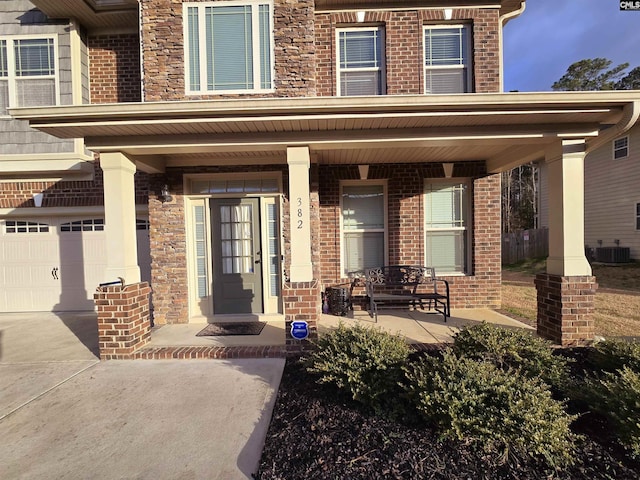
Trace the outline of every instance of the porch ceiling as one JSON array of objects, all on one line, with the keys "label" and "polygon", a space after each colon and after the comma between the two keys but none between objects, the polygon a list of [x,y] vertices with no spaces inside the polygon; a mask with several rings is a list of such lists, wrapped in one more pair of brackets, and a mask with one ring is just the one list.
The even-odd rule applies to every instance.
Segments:
[{"label": "porch ceiling", "polygon": [[130,156],[160,159],[164,165],[209,164],[242,161],[246,163],[285,162],[284,153],[289,146],[308,145],[317,161],[322,163],[447,162],[478,160],[486,161],[489,171],[498,171],[543,157],[546,146],[560,138],[578,137],[595,139],[613,125],[630,121],[629,109],[640,103],[640,92],[556,92],[540,94],[483,94],[440,96],[327,97],[289,99],[226,100],[70,106],[12,109],[11,114],[20,119],[28,120],[33,127],[61,138],[84,138],[88,148],[97,151],[121,151]]}]

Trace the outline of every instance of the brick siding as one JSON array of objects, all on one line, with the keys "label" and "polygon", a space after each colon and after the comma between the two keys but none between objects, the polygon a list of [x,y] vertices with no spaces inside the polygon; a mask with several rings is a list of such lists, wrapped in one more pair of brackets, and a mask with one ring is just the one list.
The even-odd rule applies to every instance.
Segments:
[{"label": "brick siding", "polygon": [[[42,207],[63,207],[100,206],[104,205],[103,182],[102,170],[99,165],[99,161],[94,161],[94,180],[71,181],[67,180],[61,181],[42,181],[38,180],[3,183],[0,189],[0,208],[23,208],[34,207],[33,194],[44,193]],[[136,204],[146,205],[148,197],[148,183],[147,174],[138,171],[135,176],[136,194]]]},{"label": "brick siding", "polygon": [[536,276],[535,283],[537,291],[537,302],[538,306],[537,321],[537,331],[539,335],[563,346],[587,345],[594,340],[595,326],[593,317],[594,307],[594,299],[597,287],[596,279],[592,276],[562,276],[543,273]]},{"label": "brick siding", "polygon": [[[473,271],[471,275],[446,277],[450,283],[452,308],[488,307],[498,307],[501,301],[500,292],[501,267],[500,184],[499,174],[486,177],[475,178],[473,182],[473,212],[470,224],[473,233],[471,266]],[[370,165],[368,179],[388,179],[388,236],[389,264],[424,264],[424,228],[423,195],[425,178],[443,178],[444,174],[440,164],[396,164],[392,165]],[[348,281],[340,271],[340,180],[359,179],[357,166],[320,166],[320,183],[320,277],[322,288]],[[475,177],[486,174],[483,162],[455,163],[454,176],[463,177]]]},{"label": "brick siding", "polygon": [[[408,10],[402,11],[389,11],[367,12],[363,23],[357,23],[355,11],[347,12],[317,13],[315,26],[317,67],[317,91],[319,96],[337,96],[336,79],[336,28],[379,25],[385,29],[386,94],[390,95],[413,94],[420,94],[424,92],[423,29],[423,25],[445,23],[441,9]],[[499,92],[501,88],[500,73],[499,33],[500,29],[498,8],[459,8],[453,10],[452,23],[468,23],[472,25],[473,49],[473,70],[474,92],[479,93]]]},{"label": "brick siding", "polygon": [[91,104],[98,104],[124,102],[138,102],[142,101],[141,88],[140,61],[140,51],[139,38],[137,34],[107,34],[88,38]]},{"label": "brick siding", "polygon": [[101,360],[122,359],[127,359],[132,357],[133,352],[147,344],[150,337],[150,308],[149,297],[151,290],[148,283],[144,282],[125,286],[115,286],[99,287],[94,296],[98,319],[98,340]]}]

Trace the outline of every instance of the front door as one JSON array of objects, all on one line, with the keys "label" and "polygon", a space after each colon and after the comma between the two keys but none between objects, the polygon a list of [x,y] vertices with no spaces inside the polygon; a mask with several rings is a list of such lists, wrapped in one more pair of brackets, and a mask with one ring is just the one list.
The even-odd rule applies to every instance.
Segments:
[{"label": "front door", "polygon": [[213,270],[214,274],[213,285],[214,314],[263,313],[262,266],[259,217],[259,198],[244,198],[242,199],[210,199],[212,226]]}]

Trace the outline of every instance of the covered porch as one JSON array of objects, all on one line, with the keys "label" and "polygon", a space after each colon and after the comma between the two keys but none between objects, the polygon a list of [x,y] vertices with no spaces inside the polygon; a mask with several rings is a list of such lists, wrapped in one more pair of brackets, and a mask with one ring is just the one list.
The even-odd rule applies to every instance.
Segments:
[{"label": "covered porch", "polygon": [[[284,318],[274,318],[265,321],[266,325],[259,335],[213,336],[196,336],[208,324],[202,323],[176,324],[161,325],[153,329],[149,343],[134,354],[138,358],[148,359],[189,358],[234,358],[238,356],[249,357],[273,357],[299,353],[286,348],[286,323]],[[347,316],[338,316],[327,314],[321,314],[318,320],[317,335],[321,337],[336,328],[340,323],[349,326],[357,324],[378,329],[403,337],[407,343],[420,350],[452,342],[453,336],[463,328],[485,322],[505,328],[527,330],[534,333],[535,329],[491,309],[478,308],[476,309],[453,309],[451,317],[444,323],[440,314],[418,310],[392,309],[381,311],[377,322],[365,311],[351,311]]]},{"label": "covered porch", "polygon": [[[550,253],[546,272],[538,277],[538,334],[562,345],[586,343],[594,336],[591,315],[596,284],[584,254],[583,201],[583,164],[586,153],[616,138],[634,125],[640,113],[640,95],[627,92],[564,92],[558,93],[302,98],[197,101],[12,109],[11,115],[29,121],[33,127],[62,138],[83,138],[87,147],[98,153],[104,174],[108,280],[122,279],[122,285],[108,287],[95,295],[101,329],[101,351],[107,358],[130,358],[159,345],[168,329],[189,331],[216,314],[219,303],[212,294],[221,271],[205,254],[209,276],[197,273],[198,243],[212,238],[211,230],[200,239],[199,224],[217,225],[212,206],[227,208],[216,202],[218,191],[230,192],[239,178],[244,182],[237,197],[254,197],[236,201],[249,211],[252,200],[265,219],[272,218],[279,249],[273,250],[274,271],[265,269],[254,283],[265,296],[252,305],[250,314],[280,314],[284,326],[278,335],[285,346],[262,345],[270,357],[274,346],[291,353],[302,350],[309,340],[295,340],[290,331],[292,321],[307,321],[311,340],[321,333],[327,320],[321,313],[320,292],[327,286],[344,282],[340,235],[333,235],[329,251],[322,234],[341,231],[339,183],[377,179],[397,209],[385,213],[404,231],[382,232],[394,250],[388,254],[392,263],[425,264],[423,196],[425,179],[467,178],[472,194],[467,268],[451,278],[453,308],[496,307],[500,305],[500,210],[498,173],[532,161],[547,162],[551,179],[544,189],[553,208],[550,217]],[[152,241],[152,286],[140,282],[135,243],[134,172],[143,171],[154,176],[149,204]],[[449,338],[458,323],[439,325],[440,320],[399,315],[388,323],[395,326],[402,319],[415,340]],[[179,355],[200,355],[206,348],[237,348],[211,345],[180,351]],[[158,323],[167,325],[151,332],[149,318],[152,307]],[[330,187],[322,175],[337,173]],[[253,237],[263,236],[263,246],[271,239],[266,230]],[[269,286],[274,287],[273,302],[268,302]],[[251,258],[247,265],[262,263]],[[226,239],[213,238],[219,244]]]}]

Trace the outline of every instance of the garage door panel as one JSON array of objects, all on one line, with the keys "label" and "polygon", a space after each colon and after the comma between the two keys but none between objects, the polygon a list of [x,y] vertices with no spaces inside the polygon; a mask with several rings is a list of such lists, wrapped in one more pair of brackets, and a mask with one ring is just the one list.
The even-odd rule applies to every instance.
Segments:
[{"label": "garage door panel", "polygon": [[[105,279],[106,263],[106,239],[101,218],[64,217],[56,219],[22,219],[21,222],[31,222],[39,227],[33,228],[31,224],[21,224],[23,232],[18,233],[18,222],[14,220],[11,234],[6,227],[0,233],[0,311],[43,311],[90,310],[94,308],[93,295],[98,285],[110,279]],[[150,276],[150,263],[148,229],[148,222],[139,221],[137,236],[142,280],[148,280]],[[0,221],[0,226],[5,227],[7,221]],[[51,273],[56,268],[57,279]]]}]

